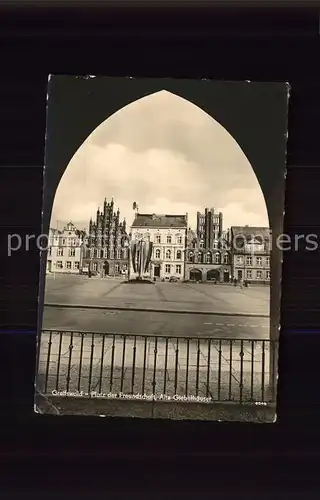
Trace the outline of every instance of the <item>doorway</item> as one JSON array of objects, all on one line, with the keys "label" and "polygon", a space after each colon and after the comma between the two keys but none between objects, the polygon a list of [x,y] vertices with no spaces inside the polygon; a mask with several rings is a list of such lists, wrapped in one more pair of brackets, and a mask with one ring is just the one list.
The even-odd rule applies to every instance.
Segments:
[{"label": "doorway", "polygon": [[229,271],[224,271],[223,275],[223,279],[224,283],[229,283],[230,279]]},{"label": "doorway", "polygon": [[243,271],[242,270],[238,270],[238,280],[242,280],[243,276]]},{"label": "doorway", "polygon": [[103,265],[103,272],[104,276],[107,276],[109,273],[109,265],[108,261],[105,261]]},{"label": "doorway", "polygon": [[159,278],[160,278],[160,265],[155,265],[154,268],[154,277]]},{"label": "doorway", "polygon": [[194,269],[190,270],[190,281],[202,281],[202,272],[198,269]]}]

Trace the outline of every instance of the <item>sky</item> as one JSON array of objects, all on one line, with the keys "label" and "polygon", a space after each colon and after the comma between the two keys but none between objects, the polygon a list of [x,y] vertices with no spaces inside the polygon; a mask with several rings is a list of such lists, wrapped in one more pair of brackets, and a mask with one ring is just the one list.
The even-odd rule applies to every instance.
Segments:
[{"label": "sky", "polygon": [[263,195],[256,177],[246,156],[232,136],[216,121],[195,105],[166,91],[161,91],[129,104],[107,119],[92,132],[73,156],[58,186],[52,212],[51,227],[60,227],[70,221],[80,228],[88,227],[90,216],[94,218],[98,207],[102,208],[104,199],[114,198],[115,208],[119,208],[121,218],[125,217],[129,228],[134,218],[133,201],[138,204],[140,213],[177,214],[188,214],[189,226],[195,229],[197,211],[203,212],[206,207],[223,212],[223,229],[236,225],[269,226],[267,211]]}]

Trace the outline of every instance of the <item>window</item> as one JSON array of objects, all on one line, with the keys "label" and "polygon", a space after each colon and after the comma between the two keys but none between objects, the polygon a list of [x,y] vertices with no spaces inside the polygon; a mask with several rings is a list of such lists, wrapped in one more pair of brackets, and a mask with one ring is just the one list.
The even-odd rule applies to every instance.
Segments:
[{"label": "window", "polygon": [[257,257],[256,260],[256,262],[257,266],[261,266],[262,264],[262,258],[261,257]]},{"label": "window", "polygon": [[251,279],[252,277],[252,271],[251,270],[247,270],[246,273],[246,277],[247,279]]},{"label": "window", "polygon": [[166,259],[170,260],[171,258],[171,252],[172,251],[168,250],[166,252]]},{"label": "window", "polygon": [[181,274],[181,265],[176,265],[176,274]]},{"label": "window", "polygon": [[70,248],[69,251],[69,255],[70,257],[74,257],[75,255],[75,248]]},{"label": "window", "polygon": [[168,235],[167,238],[167,244],[171,244],[172,240],[172,239],[171,235]]},{"label": "window", "polygon": [[159,244],[161,243],[161,235],[156,235],[155,240],[156,238],[156,243]]},{"label": "window", "polygon": [[201,263],[202,263],[203,256],[202,252],[198,252],[198,262]]},{"label": "window", "polygon": [[93,264],[93,271],[97,271],[98,267],[97,263],[95,261]]},{"label": "window", "polygon": [[224,264],[228,264],[229,260],[229,258],[228,254],[225,254],[224,257]]},{"label": "window", "polygon": [[269,267],[270,265],[270,257],[266,257],[266,266]]},{"label": "window", "polygon": [[117,252],[117,258],[120,259],[121,259],[122,255],[121,254],[121,249],[118,249]]},{"label": "window", "polygon": [[221,254],[217,253],[215,255],[215,263],[218,264],[220,263],[220,255]]},{"label": "window", "polygon": [[48,250],[48,255],[51,256],[52,254],[52,247],[49,247]]},{"label": "window", "polygon": [[57,253],[58,256],[63,256],[63,248],[58,248]]},{"label": "window", "polygon": [[79,269],[80,268],[80,264],[79,261],[75,261],[74,264],[74,269]]},{"label": "window", "polygon": [[166,274],[170,274],[171,268],[172,267],[168,264],[166,264],[165,267],[165,272]]},{"label": "window", "polygon": [[256,275],[257,277],[257,279],[262,279],[262,271],[257,271]]},{"label": "window", "polygon": [[65,245],[66,241],[65,239],[62,239],[62,245]]},{"label": "window", "polygon": [[237,264],[243,264],[243,257],[241,256],[237,256]]},{"label": "window", "polygon": [[181,260],[182,256],[182,252],[179,250],[178,249],[176,256],[177,260]]},{"label": "window", "polygon": [[119,272],[119,264],[115,264],[115,272]]},{"label": "window", "polygon": [[71,261],[67,261],[66,264],[66,269],[71,269]]},{"label": "window", "polygon": [[269,280],[270,280],[270,271],[267,270],[266,273],[266,279]]},{"label": "window", "polygon": [[211,254],[209,253],[207,253],[206,260],[206,262],[210,264],[211,262]]},{"label": "window", "polygon": [[202,241],[200,241],[199,247],[203,249],[204,247],[204,242]]},{"label": "window", "polygon": [[250,265],[251,267],[252,263],[252,258],[251,256],[247,256],[246,259],[246,265]]},{"label": "window", "polygon": [[176,242],[177,240],[177,244],[182,244],[182,237],[183,236],[179,235],[178,234],[177,238]]},{"label": "window", "polygon": [[155,257],[156,259],[160,259],[160,255],[161,255],[160,249],[156,249],[155,253]]},{"label": "window", "polygon": [[189,254],[189,260],[190,262],[194,262],[194,254],[195,253],[191,252]]},{"label": "window", "polygon": [[61,261],[57,261],[56,264],[56,268],[58,269],[62,269],[63,267],[63,262]]}]

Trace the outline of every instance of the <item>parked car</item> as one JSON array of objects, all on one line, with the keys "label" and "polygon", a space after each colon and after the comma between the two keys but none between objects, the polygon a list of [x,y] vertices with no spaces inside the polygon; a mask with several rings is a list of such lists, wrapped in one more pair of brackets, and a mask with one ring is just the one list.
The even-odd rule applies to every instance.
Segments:
[{"label": "parked car", "polygon": [[172,275],[169,279],[169,282],[178,282],[179,280],[177,277],[173,276]]}]

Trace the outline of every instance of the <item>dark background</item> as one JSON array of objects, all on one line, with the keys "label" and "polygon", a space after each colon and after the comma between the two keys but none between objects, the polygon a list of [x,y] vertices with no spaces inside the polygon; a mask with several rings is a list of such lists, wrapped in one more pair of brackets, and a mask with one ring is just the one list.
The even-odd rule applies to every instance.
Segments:
[{"label": "dark background", "polygon": [[129,495],[150,488],[150,495],[169,487],[181,490],[213,490],[255,491],[261,497],[261,490],[314,490],[318,487],[316,465],[319,459],[319,317],[320,252],[285,252],[283,269],[282,318],[278,415],[278,422],[273,425],[224,424],[212,423],[113,420],[70,417],[53,418],[33,415],[33,385],[39,266],[39,256],[34,247],[29,252],[16,252],[10,259],[6,258],[6,234],[11,233],[40,233],[43,176],[46,87],[49,73],[72,74],[103,74],[113,76],[209,78],[219,80],[284,81],[291,83],[285,228],[288,234],[311,232],[320,236],[319,214],[320,156],[318,119],[320,110],[319,45],[319,12],[306,9],[307,3],[296,9],[253,9],[220,11],[198,4],[197,9],[175,4],[171,8],[149,7],[109,7],[109,11],[75,6],[69,10],[59,4],[55,9],[43,3],[41,7],[15,8],[12,1],[12,8],[0,6],[0,128],[2,136],[0,152],[0,249],[1,397],[3,424],[1,431],[1,452],[5,459],[0,473],[2,490],[15,486],[23,491],[45,488],[45,493],[70,489],[92,492],[105,488],[127,489]]}]

